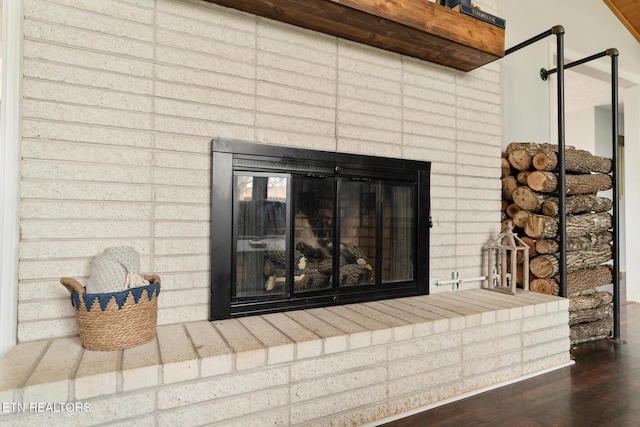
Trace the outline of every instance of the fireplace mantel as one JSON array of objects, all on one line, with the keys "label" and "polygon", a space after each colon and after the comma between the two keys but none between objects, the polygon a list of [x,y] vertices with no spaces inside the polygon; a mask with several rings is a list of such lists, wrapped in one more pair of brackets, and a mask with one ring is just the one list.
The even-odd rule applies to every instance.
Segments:
[{"label": "fireplace mantel", "polygon": [[505,30],[426,0],[381,1],[377,0],[280,0],[276,2],[269,0],[206,0],[213,3],[305,28],[313,30],[465,71],[470,71],[504,56],[504,40]]}]

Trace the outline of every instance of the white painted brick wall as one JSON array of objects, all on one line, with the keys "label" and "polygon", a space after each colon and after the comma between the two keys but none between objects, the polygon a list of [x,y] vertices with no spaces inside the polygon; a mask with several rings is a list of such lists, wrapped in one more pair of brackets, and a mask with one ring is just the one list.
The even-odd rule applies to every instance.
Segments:
[{"label": "white painted brick wall", "polygon": [[[19,294],[19,342],[72,335],[77,332],[67,292],[58,282],[60,276],[71,276],[86,282],[91,258],[109,246],[132,245],[141,253],[144,272],[160,274],[163,282],[159,314],[159,324],[206,320],[208,312],[210,138],[218,137],[274,144],[433,161],[432,184],[431,276],[447,280],[455,270],[463,277],[483,276],[482,247],[499,228],[500,89],[498,64],[491,64],[468,74],[195,0],[107,0],[99,2],[63,0],[24,0],[24,93],[22,109],[21,226]],[[328,342],[336,350],[370,341],[384,342],[388,337],[375,332],[360,336],[361,343]],[[497,11],[498,0],[481,1],[484,10]],[[435,293],[451,289],[445,287],[431,290]]]}]

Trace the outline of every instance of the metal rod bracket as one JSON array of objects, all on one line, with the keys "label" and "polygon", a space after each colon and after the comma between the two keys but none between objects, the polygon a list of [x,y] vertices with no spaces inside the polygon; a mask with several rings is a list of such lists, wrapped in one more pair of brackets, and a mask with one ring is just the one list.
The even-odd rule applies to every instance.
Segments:
[{"label": "metal rod bracket", "polygon": [[549,74],[547,69],[545,68],[541,68],[540,71],[540,76],[543,81],[546,81],[547,79]]}]

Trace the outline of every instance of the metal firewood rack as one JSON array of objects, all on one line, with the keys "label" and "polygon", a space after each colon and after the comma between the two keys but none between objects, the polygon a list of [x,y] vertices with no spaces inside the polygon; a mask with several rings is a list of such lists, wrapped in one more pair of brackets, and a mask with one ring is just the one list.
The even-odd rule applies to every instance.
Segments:
[{"label": "metal firewood rack", "polygon": [[559,176],[558,182],[559,230],[559,244],[560,248],[559,265],[559,294],[563,297],[567,297],[567,273],[566,268],[567,260],[566,229],[566,192],[565,143],[565,115],[564,70],[606,56],[611,57],[611,99],[612,121],[612,170],[613,196],[612,230],[613,238],[612,245],[613,317],[613,330],[611,339],[619,344],[624,342],[620,337],[620,298],[619,233],[618,148],[618,50],[613,48],[564,65],[564,28],[558,25],[505,51],[505,56],[519,50],[551,35],[556,35],[556,41],[558,64],[556,69],[551,70],[541,69],[539,74],[545,82],[550,74],[557,73],[558,166]]}]

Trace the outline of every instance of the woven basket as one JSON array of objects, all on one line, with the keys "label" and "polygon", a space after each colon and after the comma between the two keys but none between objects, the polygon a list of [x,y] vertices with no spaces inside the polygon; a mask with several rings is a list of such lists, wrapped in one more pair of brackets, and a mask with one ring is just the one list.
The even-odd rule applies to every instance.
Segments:
[{"label": "woven basket", "polygon": [[144,278],[151,283],[145,286],[130,289],[120,292],[88,294],[83,286],[73,278],[64,277],[59,280],[71,292],[71,301],[76,313],[76,319],[82,344],[85,349],[106,351],[123,349],[136,346],[152,340],[156,336],[157,313],[157,300],[160,289],[160,277],[155,275],[145,275]]}]

